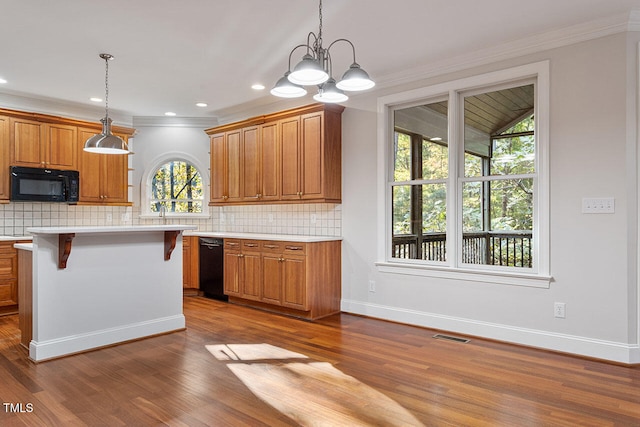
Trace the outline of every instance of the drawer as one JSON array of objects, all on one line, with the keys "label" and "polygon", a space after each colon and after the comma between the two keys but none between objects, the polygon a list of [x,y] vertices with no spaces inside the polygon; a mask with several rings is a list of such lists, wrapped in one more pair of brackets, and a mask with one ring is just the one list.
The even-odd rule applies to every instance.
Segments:
[{"label": "drawer", "polygon": [[14,253],[11,257],[0,257],[0,279],[17,279],[17,254]]},{"label": "drawer", "polygon": [[224,239],[224,249],[227,250],[240,250],[241,248],[241,241],[237,239]]},{"label": "drawer", "polygon": [[252,251],[260,251],[261,243],[261,242],[254,240],[242,240],[241,242],[242,250],[243,252]]},{"label": "drawer", "polygon": [[284,249],[283,253],[288,254],[295,254],[304,255],[306,252],[306,244],[304,243],[292,242],[283,242],[284,244]]},{"label": "drawer", "polygon": [[261,243],[261,248],[263,252],[276,253],[283,253],[284,249],[284,242],[278,241],[264,241],[262,242]]}]

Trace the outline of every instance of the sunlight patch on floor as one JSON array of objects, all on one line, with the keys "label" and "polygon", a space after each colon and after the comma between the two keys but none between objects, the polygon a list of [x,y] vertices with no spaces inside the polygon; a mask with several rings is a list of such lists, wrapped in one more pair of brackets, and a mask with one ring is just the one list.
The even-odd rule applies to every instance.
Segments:
[{"label": "sunlight patch on floor", "polygon": [[392,399],[355,378],[345,374],[329,363],[312,361],[307,356],[267,344],[206,345],[207,350],[220,361],[230,361],[228,367],[254,395],[277,410],[304,426],[334,426],[338,425],[361,426],[381,425],[390,426],[419,426],[423,425],[408,411]]}]

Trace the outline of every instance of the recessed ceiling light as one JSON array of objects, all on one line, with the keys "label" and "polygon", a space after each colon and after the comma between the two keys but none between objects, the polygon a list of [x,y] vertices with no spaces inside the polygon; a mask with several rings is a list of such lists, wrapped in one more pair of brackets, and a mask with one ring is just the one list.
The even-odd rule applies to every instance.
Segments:
[{"label": "recessed ceiling light", "polygon": [[7,82],[8,81],[2,78],[0,78],[0,84],[6,84]]},{"label": "recessed ceiling light", "polygon": [[174,112],[165,112],[165,114],[164,112],[165,116],[176,116],[176,113]]},{"label": "recessed ceiling light", "polygon": [[264,90],[265,88],[265,86],[261,84],[257,83],[251,86],[252,89],[257,90]]},{"label": "recessed ceiling light", "polygon": [[90,101],[95,102],[101,102],[103,101],[102,98],[96,97],[92,97],[91,96]]},{"label": "recessed ceiling light", "polygon": [[200,102],[196,103],[196,106],[199,107],[207,107],[208,105],[208,104],[203,102]]}]

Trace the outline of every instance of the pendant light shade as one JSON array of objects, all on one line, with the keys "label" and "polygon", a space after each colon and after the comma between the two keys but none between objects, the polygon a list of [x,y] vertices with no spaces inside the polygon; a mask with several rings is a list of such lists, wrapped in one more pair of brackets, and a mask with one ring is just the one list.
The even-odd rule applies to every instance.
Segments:
[{"label": "pendant light shade", "polygon": [[[367,74],[356,61],[355,48],[352,42],[344,38],[335,40],[325,49],[322,44],[322,0],[319,0],[319,29],[317,36],[313,31],[308,34],[306,44],[300,44],[291,50],[289,56],[289,71],[284,75],[294,87],[288,87],[280,78],[270,93],[275,96],[291,98],[306,95],[306,90],[300,86],[318,86],[318,93],[313,97],[316,101],[325,102],[343,102],[349,99],[342,91],[359,91],[372,88],[375,84]],[[343,75],[342,79],[336,84],[332,76],[332,62],[330,52],[332,46],[339,42],[344,42],[351,46],[353,57],[352,65]],[[291,55],[299,48],[304,48],[306,52],[301,61],[291,70]]]},{"label": "pendant light shade", "polygon": [[108,61],[113,59],[112,55],[103,53],[98,56],[105,60],[105,117],[101,121],[103,126],[101,134],[98,134],[91,137],[85,142],[84,151],[103,154],[128,154],[129,152],[128,147],[126,142],[117,136],[111,133],[111,125],[112,121],[108,115],[108,94],[109,90],[108,85]]},{"label": "pendant light shade", "polygon": [[321,102],[330,103],[335,103],[344,102],[348,100],[348,96],[344,94],[344,92],[336,87],[335,79],[330,78],[327,82],[323,83],[320,87],[317,94],[313,96],[314,100]]},{"label": "pendant light shade", "polygon": [[357,91],[370,89],[375,86],[375,82],[370,79],[368,74],[358,64],[354,62],[350,67],[343,75],[342,79],[336,84],[337,88],[348,91]]},{"label": "pendant light shade", "polygon": [[303,96],[307,94],[307,91],[301,86],[293,83],[288,79],[289,71],[283,77],[278,80],[275,86],[271,89],[270,93],[273,95],[285,98],[295,98]]},{"label": "pendant light shade", "polygon": [[129,153],[127,144],[122,139],[117,136],[112,134],[110,129],[112,121],[110,118],[106,117],[101,120],[103,126],[103,130],[101,134],[97,134],[91,137],[85,142],[84,151],[102,154],[125,154]]},{"label": "pendant light shade", "polygon": [[288,78],[292,83],[300,85],[318,85],[328,80],[329,76],[327,72],[323,68],[318,61],[309,54],[305,54],[300,62],[296,66],[293,71],[289,74]]}]

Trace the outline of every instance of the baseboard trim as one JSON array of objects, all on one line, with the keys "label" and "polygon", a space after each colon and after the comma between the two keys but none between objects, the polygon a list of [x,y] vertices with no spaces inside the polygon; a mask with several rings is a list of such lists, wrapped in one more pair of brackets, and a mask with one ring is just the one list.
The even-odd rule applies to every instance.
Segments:
[{"label": "baseboard trim", "polygon": [[626,364],[640,364],[640,346],[636,344],[628,344],[539,330],[518,327],[449,316],[351,300],[343,299],[341,306],[343,312],[372,317],[391,321],[447,331],[549,350]]},{"label": "baseboard trim", "polygon": [[40,362],[82,352],[138,339],[186,329],[185,316],[181,314],[128,325],[96,331],[89,333],[63,337],[39,342],[32,339],[29,346],[29,358],[36,362]]}]

